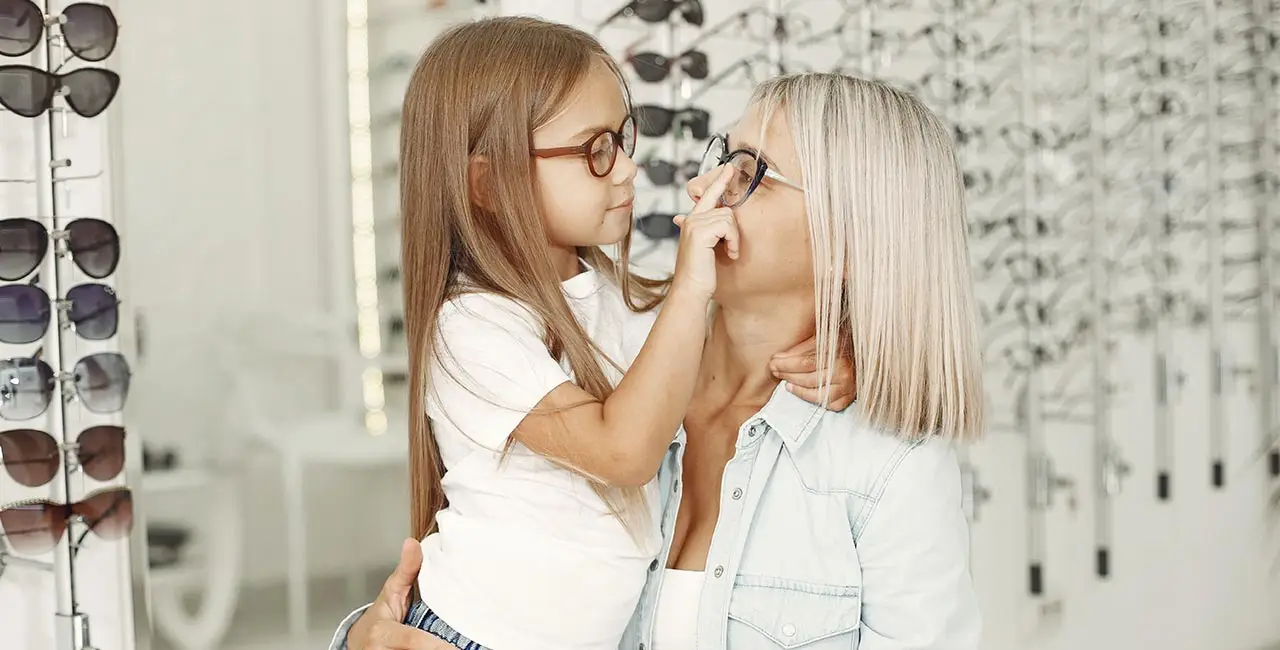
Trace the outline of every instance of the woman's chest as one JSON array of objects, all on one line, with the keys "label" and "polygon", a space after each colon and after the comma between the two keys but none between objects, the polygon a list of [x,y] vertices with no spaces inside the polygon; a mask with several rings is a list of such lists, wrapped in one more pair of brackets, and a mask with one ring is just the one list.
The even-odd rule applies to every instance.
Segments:
[{"label": "woman's chest", "polygon": [[821,650],[856,647],[861,610],[861,571],[850,520],[850,493],[823,489],[825,477],[804,474],[826,470],[797,462],[777,437],[758,432],[754,437],[744,429],[744,440],[718,444],[699,439],[699,430],[690,431],[680,467],[681,488],[673,505],[677,507],[667,564],[670,568],[707,571],[699,608],[699,647],[725,647],[735,650],[782,647]]}]

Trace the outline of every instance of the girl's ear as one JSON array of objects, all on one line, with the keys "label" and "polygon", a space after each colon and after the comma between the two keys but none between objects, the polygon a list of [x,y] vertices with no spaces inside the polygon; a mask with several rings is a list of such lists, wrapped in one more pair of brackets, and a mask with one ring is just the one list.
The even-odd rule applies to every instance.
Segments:
[{"label": "girl's ear", "polygon": [[492,213],[492,203],[490,179],[490,171],[491,167],[489,159],[485,156],[475,155],[470,158],[468,169],[468,188],[469,198],[472,204]]}]

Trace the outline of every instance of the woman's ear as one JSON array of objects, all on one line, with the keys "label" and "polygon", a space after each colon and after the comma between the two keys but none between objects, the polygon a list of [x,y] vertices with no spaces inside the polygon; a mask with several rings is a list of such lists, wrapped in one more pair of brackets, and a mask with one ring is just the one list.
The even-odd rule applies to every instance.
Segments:
[{"label": "woman's ear", "polygon": [[492,213],[491,187],[490,182],[490,161],[486,156],[476,155],[470,158],[468,169],[468,190],[470,203]]}]

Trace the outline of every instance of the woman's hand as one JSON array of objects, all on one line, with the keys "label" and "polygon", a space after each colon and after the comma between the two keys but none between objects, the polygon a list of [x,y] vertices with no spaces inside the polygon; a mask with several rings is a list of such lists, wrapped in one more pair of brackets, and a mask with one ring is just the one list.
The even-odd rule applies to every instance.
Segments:
[{"label": "woman's hand", "polygon": [[788,383],[788,390],[799,397],[812,403],[822,405],[830,411],[841,411],[851,405],[856,395],[855,371],[851,361],[844,353],[837,355],[835,366],[832,370],[832,381],[825,405],[819,401],[821,396],[821,379],[818,374],[816,360],[816,338],[811,338],[784,352],[774,355],[769,366],[774,376]]},{"label": "woman's hand", "polygon": [[385,583],[377,598],[347,633],[347,650],[457,650],[452,645],[419,629],[402,624],[408,612],[411,590],[422,564],[421,546],[415,540],[406,540],[402,547],[399,564]]},{"label": "woman's hand", "polygon": [[673,277],[672,295],[687,295],[705,302],[711,301],[716,285],[716,257],[715,248],[722,240],[729,259],[738,259],[739,230],[731,208],[717,207],[730,180],[737,171],[726,165],[688,215],[678,215],[673,218],[673,223],[680,228],[679,250]]}]

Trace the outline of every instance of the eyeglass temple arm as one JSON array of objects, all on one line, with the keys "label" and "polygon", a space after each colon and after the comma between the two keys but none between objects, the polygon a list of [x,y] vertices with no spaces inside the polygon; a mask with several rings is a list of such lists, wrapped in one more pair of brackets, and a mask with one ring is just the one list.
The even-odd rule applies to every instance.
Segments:
[{"label": "eyeglass temple arm", "polygon": [[741,69],[746,69],[749,73],[751,64],[759,61],[766,60],[766,55],[762,53],[756,53],[741,59],[731,64],[718,74],[702,82],[697,90],[683,101],[687,104],[693,104],[732,75]]},{"label": "eyeglass temple arm", "polygon": [[703,43],[710,38],[717,35],[730,27],[736,22],[741,22],[752,15],[761,13],[765,10],[764,6],[757,4],[748,9],[736,12],[715,25],[701,31],[695,39],[684,45],[685,51],[694,49],[699,45]]}]

